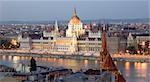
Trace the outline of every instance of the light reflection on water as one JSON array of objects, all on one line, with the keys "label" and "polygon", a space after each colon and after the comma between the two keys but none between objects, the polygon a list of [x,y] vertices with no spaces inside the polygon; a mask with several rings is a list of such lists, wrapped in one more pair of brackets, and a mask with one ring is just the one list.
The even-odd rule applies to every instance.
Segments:
[{"label": "light reflection on water", "polygon": [[9,62],[12,61],[12,56],[10,55],[9,54],[8,59]]},{"label": "light reflection on water", "polygon": [[135,72],[138,74],[135,76],[140,77],[146,78],[148,74],[146,73],[149,72],[145,70],[148,70],[147,63],[134,63],[135,68]]},{"label": "light reflection on water", "polygon": [[[119,69],[123,74],[127,81],[128,82],[149,82],[150,64],[148,63],[142,63],[134,62],[136,63],[130,62],[115,62],[115,63]],[[84,60],[80,60],[66,59],[49,58],[35,58],[37,61],[37,65],[50,66],[61,66],[73,69],[75,71],[77,71],[81,69],[82,67],[82,69],[89,68],[99,69],[100,65],[99,66],[99,61],[95,60],[95,61]],[[30,63],[30,61],[31,57],[16,56],[12,56],[8,55],[10,56],[1,55],[0,58],[0,64],[3,64],[8,65],[13,67],[17,67],[21,68],[19,63],[23,61],[23,60],[27,62],[28,66]]]},{"label": "light reflection on water", "polygon": [[125,76],[129,77],[130,75],[130,62],[125,62],[125,69],[126,73]]}]

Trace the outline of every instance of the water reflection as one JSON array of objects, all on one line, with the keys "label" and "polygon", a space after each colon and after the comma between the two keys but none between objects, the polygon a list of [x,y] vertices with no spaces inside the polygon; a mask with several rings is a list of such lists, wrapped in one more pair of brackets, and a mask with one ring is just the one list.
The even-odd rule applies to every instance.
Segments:
[{"label": "water reflection", "polygon": [[95,64],[98,64],[98,62],[99,61],[95,60]]},{"label": "water reflection", "polygon": [[20,59],[19,58],[18,56],[14,56],[13,59],[13,63],[18,63],[16,62]]},{"label": "water reflection", "polygon": [[125,69],[126,73],[125,76],[129,77],[130,75],[130,62],[125,62]]},{"label": "water reflection", "polygon": [[10,55],[9,54],[8,59],[9,62],[12,61],[12,56]]},{"label": "water reflection", "polygon": [[85,68],[88,68],[88,60],[84,60],[84,64]]},{"label": "water reflection", "polygon": [[5,61],[6,57],[5,55],[2,55],[2,61]]},{"label": "water reflection", "polygon": [[117,63],[118,62],[114,61],[115,65],[117,65]]},{"label": "water reflection", "polygon": [[[148,82],[149,77],[149,73],[147,72],[150,72],[149,67],[150,69],[150,64],[148,63],[142,63],[134,62],[136,63],[126,62],[115,62],[115,63],[117,66],[121,71],[127,80],[127,82]],[[73,71],[77,71],[81,69],[89,69],[87,68],[99,69],[100,65],[99,61],[95,60],[96,61],[82,60],[66,59],[49,58],[41,58],[35,57],[36,61],[37,61],[37,65],[50,66],[57,66],[55,67],[61,66],[73,69]],[[0,64],[3,64],[12,66],[17,68],[18,66],[21,70],[21,67],[20,62],[25,61],[29,64],[30,64],[30,61],[31,57],[25,56],[26,57],[20,56],[7,56],[3,55],[1,56],[0,57]],[[7,60],[8,58],[8,62]]]},{"label": "water reflection", "polygon": [[141,73],[142,75],[141,76],[145,78],[148,74],[147,75],[148,72],[147,63],[142,63],[141,66]]}]

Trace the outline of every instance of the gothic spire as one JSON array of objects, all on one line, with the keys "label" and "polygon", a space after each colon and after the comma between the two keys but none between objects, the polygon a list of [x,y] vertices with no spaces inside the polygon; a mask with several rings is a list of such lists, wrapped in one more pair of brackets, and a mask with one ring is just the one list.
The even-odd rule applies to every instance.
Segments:
[{"label": "gothic spire", "polygon": [[114,74],[116,79],[115,82],[126,82],[126,81],[122,75],[120,73],[120,76],[118,70],[111,57],[108,51],[107,50],[107,45],[106,34],[106,30],[107,30],[105,25],[104,23],[102,30],[102,51],[100,52],[101,58],[100,56],[100,61],[102,69],[104,69],[108,71],[113,73],[117,73],[118,74]]},{"label": "gothic spire", "polygon": [[58,31],[58,24],[56,19],[55,24],[55,31]]},{"label": "gothic spire", "polygon": [[74,8],[73,11],[73,16],[77,16],[76,12],[76,8]]},{"label": "gothic spire", "polygon": [[106,33],[106,28],[105,23],[102,28],[102,46],[103,52],[107,52],[107,46]]}]

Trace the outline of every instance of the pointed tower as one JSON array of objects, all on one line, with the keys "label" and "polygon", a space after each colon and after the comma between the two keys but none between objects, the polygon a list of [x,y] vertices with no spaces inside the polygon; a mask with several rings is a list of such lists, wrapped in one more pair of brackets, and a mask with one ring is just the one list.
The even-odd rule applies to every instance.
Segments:
[{"label": "pointed tower", "polygon": [[127,47],[132,46],[136,45],[135,44],[135,41],[132,35],[132,33],[129,33],[128,37],[127,38]]},{"label": "pointed tower", "polygon": [[118,71],[118,70],[110,55],[106,55],[104,62],[103,68],[110,71],[114,73],[117,71]]},{"label": "pointed tower", "polygon": [[106,32],[106,25],[104,24],[102,28],[102,48],[100,52],[100,62],[101,66],[100,64],[102,70],[104,66],[103,67],[104,63],[104,60],[106,56],[108,53],[107,49],[107,45]]},{"label": "pointed tower", "polygon": [[58,26],[57,19],[55,22],[55,31],[58,32],[59,31]]},{"label": "pointed tower", "polygon": [[22,40],[22,33],[20,33],[19,35],[18,33],[18,38],[17,38],[20,43],[20,40]]},{"label": "pointed tower", "polygon": [[76,8],[74,8],[73,11],[73,16],[77,16],[76,12]]},{"label": "pointed tower", "polygon": [[73,33],[75,33],[76,37],[80,37],[79,36],[84,34],[85,32],[85,30],[83,28],[83,24],[78,16],[77,15],[75,7],[73,10],[72,16],[68,24],[68,29],[66,31],[66,37],[73,37],[74,36]]},{"label": "pointed tower", "polygon": [[107,45],[106,32],[106,27],[107,26],[103,25],[102,32],[102,49],[100,53],[100,65],[101,69],[111,72],[113,75],[114,73],[115,79],[116,77],[115,82],[126,82],[126,81],[122,75],[121,75],[116,66],[112,59],[112,58],[109,53],[107,49]]},{"label": "pointed tower", "polygon": [[55,21],[54,32],[54,38],[57,38],[59,36],[59,32],[57,20]]},{"label": "pointed tower", "polygon": [[106,31],[106,25],[104,23],[102,30],[102,52],[104,52],[106,57],[107,52],[108,54],[107,48],[107,44],[106,33],[107,29]]}]

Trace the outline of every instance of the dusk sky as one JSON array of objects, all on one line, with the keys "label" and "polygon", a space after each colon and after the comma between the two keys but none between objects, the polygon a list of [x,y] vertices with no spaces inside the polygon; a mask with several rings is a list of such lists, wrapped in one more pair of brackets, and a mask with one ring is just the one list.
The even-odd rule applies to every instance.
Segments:
[{"label": "dusk sky", "polygon": [[31,0],[33,1],[25,0],[27,1],[23,0],[0,0],[0,19],[1,21],[18,20],[32,21],[49,20],[70,20],[70,19],[72,15],[73,8],[75,7],[77,11],[77,13],[81,20],[94,19],[125,19],[144,18],[149,18],[150,14],[150,9],[149,4],[150,6],[150,0],[82,0],[84,1],[76,0]]}]

